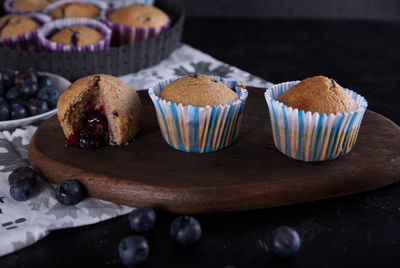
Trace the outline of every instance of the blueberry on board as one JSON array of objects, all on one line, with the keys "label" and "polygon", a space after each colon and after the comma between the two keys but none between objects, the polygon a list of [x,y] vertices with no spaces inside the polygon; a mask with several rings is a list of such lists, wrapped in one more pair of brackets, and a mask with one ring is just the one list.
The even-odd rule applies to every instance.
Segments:
[{"label": "blueberry on board", "polygon": [[285,258],[292,257],[296,255],[300,248],[301,244],[300,238],[298,234],[295,230],[287,226],[283,226],[276,229],[272,232],[271,239],[271,249],[274,254],[280,257]]},{"label": "blueberry on board", "polygon": [[33,116],[44,113],[49,111],[49,108],[47,102],[42,100],[36,99],[30,99],[26,106],[28,110],[30,116]]},{"label": "blueberry on board", "polygon": [[3,85],[7,87],[12,87],[10,86],[14,85],[15,73],[16,72],[10,69],[5,69],[2,73],[2,75]]},{"label": "blueberry on board", "polygon": [[198,241],[200,238],[202,234],[202,230],[200,225],[198,221],[194,218],[189,216],[180,216],[171,223],[170,230],[171,235],[179,244],[183,245],[187,245],[192,244]]},{"label": "blueberry on board", "polygon": [[54,85],[53,84],[52,81],[50,77],[46,75],[42,75],[38,76],[38,81],[39,87],[50,86]]},{"label": "blueberry on board", "polygon": [[41,88],[40,88],[38,93],[37,96],[39,99],[47,101],[50,106],[50,108],[56,107],[58,99],[60,95],[60,93],[55,87],[51,86],[45,86]]},{"label": "blueberry on board", "polygon": [[0,103],[0,121],[4,121],[9,119],[10,117],[10,112],[9,105],[6,103]]},{"label": "blueberry on board", "polygon": [[82,200],[83,196],[83,188],[78,180],[65,180],[57,186],[56,191],[56,198],[61,204],[68,205],[74,205],[78,203]]},{"label": "blueberry on board", "polygon": [[118,248],[118,252],[122,263],[127,267],[133,267],[144,262],[148,259],[149,251],[149,247],[147,241],[144,237],[137,235],[132,235],[134,236],[129,236],[125,238],[119,243]]},{"label": "blueberry on board", "polygon": [[138,208],[133,211],[128,215],[129,223],[131,229],[137,232],[143,232],[148,231],[152,229],[155,223],[156,217],[156,215],[153,209],[146,207],[140,207],[142,208]]},{"label": "blueberry on board", "polygon": [[28,115],[27,114],[26,109],[22,105],[18,103],[15,103],[11,105],[11,120],[19,119],[24,118]]},{"label": "blueberry on board", "polygon": [[22,84],[21,85],[19,89],[20,93],[25,96],[29,96],[33,95],[37,93],[38,89],[37,83],[31,80],[27,80]]},{"label": "blueberry on board", "polygon": [[7,91],[5,96],[7,100],[13,100],[17,98],[17,97],[21,95],[20,94],[19,87],[15,86],[12,87],[7,90]]},{"label": "blueberry on board", "polygon": [[37,78],[35,73],[31,70],[27,70],[19,72],[15,75],[15,77],[14,81],[15,85],[19,86],[23,84],[27,81],[31,81],[35,83],[36,85],[37,81]]},{"label": "blueberry on board", "polygon": [[12,198],[18,201],[25,201],[29,199],[30,195],[30,188],[27,187],[23,185],[24,186],[11,186],[10,189],[10,194]]},{"label": "blueberry on board", "polygon": [[37,177],[37,173],[30,167],[29,166],[25,166],[16,169],[9,175],[8,180],[10,186],[14,186],[18,187],[20,186],[24,186],[27,188],[33,188],[36,184]]}]

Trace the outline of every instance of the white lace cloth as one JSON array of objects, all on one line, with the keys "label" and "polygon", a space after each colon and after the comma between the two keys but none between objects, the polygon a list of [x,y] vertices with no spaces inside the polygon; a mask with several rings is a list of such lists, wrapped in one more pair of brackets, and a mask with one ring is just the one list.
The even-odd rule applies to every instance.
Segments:
[{"label": "white lace cloth", "polygon": [[[0,236],[1,240],[0,247],[0,256],[16,251],[32,244],[45,236],[53,230],[91,224],[129,213],[133,208],[112,203],[93,198],[87,198],[75,206],[64,206],[55,199],[55,186],[39,178],[34,196],[27,201],[19,202],[11,198],[9,192],[8,175],[16,168],[27,164],[27,152],[29,141],[36,129],[36,126],[28,126],[21,129],[0,132]],[[141,71],[120,77],[135,89],[142,89],[147,88],[159,80],[185,75],[189,73],[197,73],[212,74],[240,81],[248,85],[263,87],[268,87],[269,83],[237,68],[221,62],[202,52],[187,45],[182,45],[166,59],[157,65]]]}]

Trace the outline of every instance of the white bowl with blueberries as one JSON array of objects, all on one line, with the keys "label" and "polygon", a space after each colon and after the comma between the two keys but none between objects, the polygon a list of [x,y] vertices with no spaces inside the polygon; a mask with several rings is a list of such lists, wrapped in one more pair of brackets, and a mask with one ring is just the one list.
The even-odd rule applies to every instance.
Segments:
[{"label": "white bowl with blueberries", "polygon": [[56,114],[56,109],[58,97],[70,84],[68,80],[60,76],[51,73],[28,70],[24,71],[18,71],[7,69],[0,72],[0,130],[11,129],[28,125],[44,120]]}]

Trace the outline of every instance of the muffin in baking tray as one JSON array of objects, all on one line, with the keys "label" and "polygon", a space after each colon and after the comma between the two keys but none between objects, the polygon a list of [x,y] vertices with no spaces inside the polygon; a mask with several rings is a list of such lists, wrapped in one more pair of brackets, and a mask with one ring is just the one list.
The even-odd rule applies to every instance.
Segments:
[{"label": "muffin in baking tray", "polygon": [[104,39],[104,35],[95,29],[86,26],[82,26],[76,25],[78,26],[73,26],[64,28],[52,35],[50,41],[65,45],[74,46],[85,46],[94,44]]},{"label": "muffin in baking tray", "polygon": [[47,13],[54,19],[67,18],[79,17],[88,18],[95,18],[99,16],[101,12],[101,9],[93,4],[92,3],[75,1],[73,2],[68,1],[64,2],[60,2],[60,4],[56,3],[58,5]]},{"label": "muffin in baking tray", "polygon": [[38,23],[33,19],[29,17],[21,15],[13,14],[10,14],[0,17],[0,38],[2,39],[9,38],[27,33],[37,30],[40,26],[40,24]]},{"label": "muffin in baking tray", "polygon": [[244,86],[236,81],[229,80],[222,78],[206,75],[192,74],[183,78],[161,81],[149,89],[149,94],[155,106],[157,116],[161,131],[166,142],[172,147],[181,151],[202,153],[207,152],[213,152],[229,146],[236,140],[238,136],[244,108],[248,93]]},{"label": "muffin in baking tray", "polygon": [[321,161],[335,159],[351,151],[355,144],[363,116],[367,107],[367,102],[364,97],[350,90],[342,88],[332,79],[322,76],[316,76],[300,81],[286,82],[275,85],[267,89],[265,96],[268,105],[274,143],[276,148],[284,154],[292,158],[308,162],[313,161]]},{"label": "muffin in baking tray", "polygon": [[145,5],[131,5],[107,12],[106,13],[104,19],[107,25],[113,29],[113,43],[116,45],[130,44],[141,41],[146,40],[158,35],[169,27],[170,23],[170,18],[166,13],[157,7]]},{"label": "muffin in baking tray", "polygon": [[5,8],[8,13],[21,13],[38,12],[42,11],[45,8],[50,4],[54,2],[56,2],[56,0],[7,0],[5,3]]},{"label": "muffin in baking tray", "polygon": [[127,143],[138,133],[141,122],[141,102],[139,96],[135,90],[118,78],[109,75],[97,74],[82,78],[74,82],[63,92],[59,99],[57,106],[59,120],[66,138],[65,144],[68,148],[76,146],[85,149],[94,149],[107,144],[114,145],[122,145]]}]

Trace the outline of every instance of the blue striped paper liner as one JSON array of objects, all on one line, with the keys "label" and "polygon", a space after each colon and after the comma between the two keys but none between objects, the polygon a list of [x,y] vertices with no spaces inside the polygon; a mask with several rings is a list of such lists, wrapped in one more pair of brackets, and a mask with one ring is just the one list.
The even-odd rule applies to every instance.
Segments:
[{"label": "blue striped paper liner", "polygon": [[[38,41],[37,34],[40,28],[39,29],[20,35],[7,38],[0,39],[0,46],[8,47],[12,49],[16,49],[34,51],[39,51],[41,48],[40,42]],[[29,17],[34,20],[41,25],[45,24],[47,22],[51,21],[50,17],[46,15],[38,13],[28,13],[21,15]],[[17,14],[20,15],[22,14]]]},{"label": "blue striped paper liner", "polygon": [[43,13],[50,16],[50,13],[55,9],[62,5],[69,3],[79,2],[82,3],[87,3],[91,4],[95,6],[99,9],[99,14],[98,18],[102,17],[101,16],[101,12],[106,9],[107,9],[108,5],[105,2],[97,0],[60,0],[58,1],[48,5],[42,12]]},{"label": "blue striped paper liner", "polygon": [[288,107],[284,104],[276,100],[281,94],[300,82],[301,81],[293,81],[274,85],[266,90],[265,96],[269,111],[274,144],[277,149],[287,156],[299,160],[309,162],[330,160],[335,159],[351,151],[355,144],[363,117],[368,104],[364,97],[351,90],[344,88],[345,91],[355,100],[359,107],[358,109],[350,112],[333,114],[322,114],[309,112]]},{"label": "blue striped paper liner", "polygon": [[[43,25],[38,31],[37,35],[40,42],[44,49],[48,51],[63,52],[68,52],[72,51],[76,52],[83,51],[90,51],[105,50],[109,48],[111,40],[111,36],[112,32],[105,24],[99,21],[94,19],[84,18],[68,18],[64,19],[59,19],[48,22]],[[101,33],[105,38],[96,43],[90,45],[82,46],[73,46],[60,44],[49,40],[47,37],[52,34],[56,30],[60,30],[67,27],[76,26],[76,25],[83,26],[87,26],[95,29]]]},{"label": "blue striped paper liner", "polygon": [[168,102],[158,97],[161,91],[170,83],[176,79],[171,79],[158,82],[157,84],[150,88],[148,92],[154,104],[161,132],[166,142],[172,147],[181,151],[198,153],[213,152],[229,146],[236,140],[238,136],[246,100],[248,95],[248,91],[240,86],[238,86],[238,82],[223,78],[215,77],[230,88],[234,88],[239,96],[239,99],[232,103],[218,106],[213,106],[199,107]]}]

